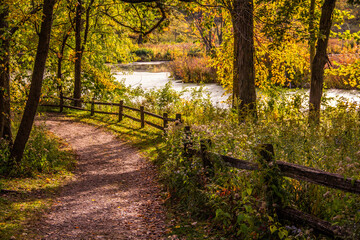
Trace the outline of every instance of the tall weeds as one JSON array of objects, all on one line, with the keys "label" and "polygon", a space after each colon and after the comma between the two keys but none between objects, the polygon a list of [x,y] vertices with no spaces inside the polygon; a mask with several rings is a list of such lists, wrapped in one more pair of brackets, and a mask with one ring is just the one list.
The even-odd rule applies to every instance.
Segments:
[{"label": "tall weeds", "polygon": [[[276,159],[343,175],[347,178],[359,179],[360,155],[359,148],[360,120],[357,107],[354,103],[339,101],[336,106],[329,105],[325,99],[323,104],[328,106],[322,111],[321,126],[313,127],[308,125],[306,108],[307,96],[300,94],[289,95],[276,91],[272,94],[267,94],[258,104],[258,120],[249,119],[244,123],[238,123],[237,113],[230,110],[218,109],[202,98],[194,98],[194,102],[181,100],[173,101],[172,111],[185,113],[184,120],[186,125],[191,125],[192,133],[193,147],[199,149],[200,139],[212,139],[211,151],[253,162],[258,160],[256,148],[259,144],[270,143],[274,145]],[[214,168],[210,173],[203,167],[200,157],[187,157],[184,151],[184,136],[183,126],[170,125],[166,137],[166,145],[161,151],[158,162],[162,178],[169,192],[168,202],[178,206],[180,212],[186,211],[187,215],[197,219],[211,219],[211,227],[228,238],[251,239],[277,238],[284,239],[296,239],[317,238],[320,237],[308,228],[287,222],[281,223],[267,211],[263,185],[263,172],[248,172],[229,168],[220,159],[212,159]],[[284,179],[282,197],[286,204],[335,224],[350,228],[355,239],[360,236],[360,196],[291,179]]]}]

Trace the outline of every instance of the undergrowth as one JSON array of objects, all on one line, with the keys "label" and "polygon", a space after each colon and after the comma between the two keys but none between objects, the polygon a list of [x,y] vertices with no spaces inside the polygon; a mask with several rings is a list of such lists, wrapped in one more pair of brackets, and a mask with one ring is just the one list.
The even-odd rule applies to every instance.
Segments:
[{"label": "undergrowth", "polygon": [[9,159],[10,153],[9,146],[6,141],[1,142],[0,150],[0,154],[2,161],[0,161],[0,176],[21,177],[33,177],[39,174],[51,174],[69,170],[74,167],[74,161],[71,155],[67,152],[60,149],[64,147],[64,143],[60,143],[56,137],[46,130],[44,126],[34,126],[30,137],[25,149],[23,158],[21,162],[13,162]]},{"label": "undergrowth", "polygon": [[[160,114],[167,111],[172,117],[177,113],[182,113],[183,125],[170,124],[165,135],[149,126],[140,130],[140,124],[127,119],[119,123],[116,118],[100,115],[89,117],[89,113],[75,113],[71,111],[73,115],[82,117],[84,121],[105,125],[146,151],[158,167],[161,179],[167,191],[165,199],[174,220],[172,229],[168,234],[186,236],[190,239],[322,239],[326,237],[305,226],[294,223],[280,221],[268,208],[269,203],[264,187],[265,183],[277,175],[276,172],[258,171],[252,172],[230,168],[218,159],[211,159],[213,167],[210,171],[205,168],[200,158],[195,156],[189,157],[184,151],[184,125],[191,125],[191,137],[194,149],[199,149],[201,139],[212,139],[210,151],[256,163],[259,159],[257,149],[258,144],[273,144],[275,151],[275,159],[310,167],[342,175],[348,178],[359,179],[360,141],[359,117],[357,105],[341,100],[335,104],[324,96],[322,104],[324,108],[321,113],[321,122],[319,126],[309,126],[307,119],[307,95],[303,93],[288,93],[278,89],[260,93],[257,108],[257,120],[251,117],[239,123],[238,113],[230,109],[221,109],[213,106],[207,94],[200,90],[177,92],[171,89],[171,85],[167,85],[163,89],[146,91],[139,88],[127,91],[121,96],[117,96],[115,100],[125,99],[125,104],[135,107],[144,106],[147,111]],[[279,179],[281,188],[275,190],[277,198],[281,198],[284,204],[313,215],[337,225],[345,227],[352,232],[350,239],[358,239],[360,232],[360,196],[288,178]],[[116,108],[101,106],[98,110],[117,112]]]},{"label": "undergrowth", "polygon": [[21,162],[10,168],[8,143],[1,142],[0,153],[1,158],[0,165],[0,239],[36,239],[36,230],[33,225],[51,205],[54,197],[57,193],[59,188],[71,177],[71,171],[75,166],[75,158],[70,148],[63,142],[50,133],[42,126],[34,126],[22,160]]}]

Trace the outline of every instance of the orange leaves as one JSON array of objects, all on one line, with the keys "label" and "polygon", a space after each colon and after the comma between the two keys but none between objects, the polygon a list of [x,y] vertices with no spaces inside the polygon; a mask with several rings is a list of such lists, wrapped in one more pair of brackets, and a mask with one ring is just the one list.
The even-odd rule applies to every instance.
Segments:
[{"label": "orange leaves", "polygon": [[229,189],[224,188],[215,192],[217,193],[217,194],[222,197],[227,196],[229,196],[231,194],[231,190]]}]

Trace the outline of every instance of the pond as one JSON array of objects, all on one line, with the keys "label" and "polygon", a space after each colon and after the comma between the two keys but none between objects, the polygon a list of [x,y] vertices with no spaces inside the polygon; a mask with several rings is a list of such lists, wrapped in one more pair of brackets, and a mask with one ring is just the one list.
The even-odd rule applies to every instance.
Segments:
[{"label": "pond", "polygon": [[[184,83],[180,80],[174,80],[167,68],[166,62],[139,62],[128,64],[121,64],[112,66],[115,78],[119,81],[123,81],[126,86],[136,87],[140,87],[146,90],[148,89],[164,87],[168,82],[172,82],[172,88],[177,91],[197,89],[198,90],[202,87],[210,96],[212,103],[219,107],[226,108],[230,106],[226,103],[230,96],[229,94],[226,94],[224,89],[218,84],[213,83],[207,84]],[[360,92],[356,90],[329,89],[324,91],[326,97],[331,98],[330,103],[333,106],[338,100],[342,99],[360,104]],[[309,89],[289,89],[287,93],[290,95],[301,92],[309,95]],[[184,97],[190,97],[190,91],[184,94]]]}]

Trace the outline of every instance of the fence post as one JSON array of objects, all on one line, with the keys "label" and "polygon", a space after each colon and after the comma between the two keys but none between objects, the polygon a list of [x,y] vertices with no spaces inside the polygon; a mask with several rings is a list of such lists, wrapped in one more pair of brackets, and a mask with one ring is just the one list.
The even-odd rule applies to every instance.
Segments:
[{"label": "fence post", "polygon": [[140,106],[140,112],[141,124],[141,128],[144,128],[145,126],[145,117],[144,110],[144,106]]},{"label": "fence post", "polygon": [[176,125],[178,125],[182,123],[182,119],[181,114],[176,114]]},{"label": "fence post", "polygon": [[81,109],[82,105],[80,97],[79,99],[75,99],[74,101],[75,107],[80,107]]},{"label": "fence post", "polygon": [[119,117],[118,121],[121,122],[123,118],[123,102],[125,101],[121,100],[120,99],[119,112],[118,117]]},{"label": "fence post", "polygon": [[163,123],[164,131],[168,126],[168,113],[163,113]]},{"label": "fence post", "polygon": [[258,146],[260,151],[259,150],[260,157],[261,155],[260,163],[264,169],[266,169],[265,173],[264,173],[263,177],[265,188],[266,199],[268,211],[271,213],[275,213],[277,208],[282,206],[282,195],[281,184],[282,178],[280,172],[279,172],[275,163],[274,153],[274,149],[272,144],[262,144]]},{"label": "fence post", "polygon": [[94,100],[95,101],[93,97],[91,104],[91,116],[94,116],[95,106]]},{"label": "fence post", "polygon": [[64,112],[63,111],[63,108],[64,102],[62,89],[60,89],[60,113]]},{"label": "fence post", "polygon": [[200,142],[200,150],[203,163],[204,169],[212,169],[213,167],[212,163],[211,163],[208,151],[212,144],[212,141],[209,139],[201,139]]}]

